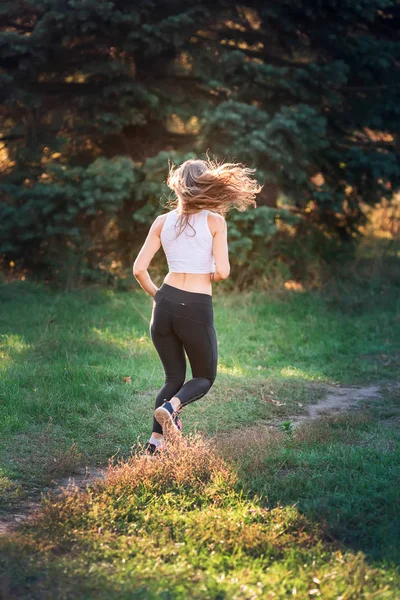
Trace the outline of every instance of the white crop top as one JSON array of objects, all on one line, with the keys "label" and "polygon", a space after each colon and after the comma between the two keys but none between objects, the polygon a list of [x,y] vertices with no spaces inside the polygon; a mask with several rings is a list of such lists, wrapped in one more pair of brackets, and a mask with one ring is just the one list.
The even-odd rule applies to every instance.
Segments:
[{"label": "white crop top", "polygon": [[215,272],[215,261],[212,252],[213,237],[208,226],[208,210],[204,209],[194,214],[189,214],[189,220],[183,231],[178,235],[180,226],[177,222],[179,215],[177,209],[168,212],[160,236],[161,242],[167,261],[170,272],[201,273],[210,273]]}]

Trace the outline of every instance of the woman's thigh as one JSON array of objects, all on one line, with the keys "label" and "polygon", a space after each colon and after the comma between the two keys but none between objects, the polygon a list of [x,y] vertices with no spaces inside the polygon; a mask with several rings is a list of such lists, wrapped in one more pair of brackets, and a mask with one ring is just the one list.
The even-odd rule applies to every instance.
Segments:
[{"label": "woman's thigh", "polygon": [[184,350],[183,341],[175,334],[171,321],[171,316],[166,312],[153,305],[152,315],[149,328],[150,332],[150,336],[162,363],[166,376],[169,377],[179,378],[184,381],[186,373],[186,360]]},{"label": "woman's thigh", "polygon": [[157,329],[160,333],[160,337],[171,329],[181,343],[189,359],[193,377],[203,377],[214,380],[216,376],[218,357],[218,353],[216,333],[214,326],[214,315],[212,303],[197,301],[191,293],[169,288],[165,293],[161,288],[155,298],[155,314],[159,324]]},{"label": "woman's thigh", "polygon": [[213,381],[216,377],[218,357],[218,351],[216,333],[214,327],[208,324],[190,321],[184,319],[176,320],[174,322],[174,326],[182,342],[190,363],[193,377],[204,377]]}]

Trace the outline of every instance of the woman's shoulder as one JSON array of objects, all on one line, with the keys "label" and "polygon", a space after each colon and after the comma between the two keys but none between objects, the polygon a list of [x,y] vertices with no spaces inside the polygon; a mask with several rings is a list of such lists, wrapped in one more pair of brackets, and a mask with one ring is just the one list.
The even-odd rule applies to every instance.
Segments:
[{"label": "woman's shoulder", "polygon": [[208,209],[208,214],[212,216],[212,218],[214,218],[216,222],[221,222],[225,221],[225,217],[218,213],[212,211]]},{"label": "woman's shoulder", "polygon": [[211,221],[217,225],[222,226],[225,222],[226,224],[226,220],[224,216],[218,213],[217,213],[210,210],[208,212],[208,216],[210,216],[210,221]]},{"label": "woman's shoulder", "polygon": [[224,228],[226,222],[225,217],[218,213],[208,210],[208,212],[207,216],[209,228],[213,237],[217,232],[218,231]]},{"label": "woman's shoulder", "polygon": [[163,213],[157,216],[154,220],[152,226],[158,234],[160,234],[162,230],[166,220],[168,217],[170,213],[175,212],[173,211],[168,211],[170,212]]}]

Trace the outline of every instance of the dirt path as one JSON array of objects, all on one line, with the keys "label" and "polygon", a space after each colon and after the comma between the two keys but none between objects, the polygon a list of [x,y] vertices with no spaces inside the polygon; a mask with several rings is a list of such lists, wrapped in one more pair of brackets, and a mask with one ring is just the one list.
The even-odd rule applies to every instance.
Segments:
[{"label": "dirt path", "polygon": [[314,420],[323,414],[336,412],[355,408],[360,401],[371,398],[371,399],[381,397],[384,388],[391,390],[394,389],[400,389],[400,382],[394,382],[382,385],[374,384],[366,386],[351,386],[347,387],[327,385],[325,386],[328,393],[324,399],[315,404],[312,404],[307,407],[308,413],[304,415],[297,415],[284,419],[291,421],[294,428],[304,421]]},{"label": "dirt path", "polygon": [[[367,399],[381,398],[385,390],[400,389],[400,382],[381,384],[374,384],[363,386],[354,386],[346,387],[326,385],[327,393],[326,397],[317,403],[309,405],[305,415],[286,416],[285,420],[290,420],[294,429],[302,423],[316,419],[323,414],[332,413],[355,408],[360,401]],[[19,505],[14,511],[0,516],[0,535],[10,534],[20,524],[40,509],[40,499],[29,499]],[[83,490],[97,479],[103,479],[107,472],[107,467],[86,467],[79,474],[54,480],[51,491],[67,489],[69,485]]]},{"label": "dirt path", "polygon": [[[0,516],[0,535],[4,535],[12,532],[20,524],[40,509],[41,503],[40,498],[21,501],[19,506],[12,511]],[[77,475],[55,479],[50,487],[51,491],[64,490],[70,486],[74,487],[76,486],[81,490],[85,490],[86,486],[98,479],[103,479],[107,471],[107,467],[102,468],[96,467],[90,467],[86,466]]]}]

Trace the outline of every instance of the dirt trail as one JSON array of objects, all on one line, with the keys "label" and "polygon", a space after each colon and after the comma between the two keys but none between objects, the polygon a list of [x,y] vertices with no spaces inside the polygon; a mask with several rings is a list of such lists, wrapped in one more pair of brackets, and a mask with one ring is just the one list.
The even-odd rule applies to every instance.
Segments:
[{"label": "dirt trail", "polygon": [[[12,511],[0,516],[0,535],[4,535],[10,533],[17,528],[19,524],[23,522],[40,509],[41,503],[40,498],[32,498],[21,502],[19,506]],[[74,487],[76,486],[81,490],[85,490],[87,485],[91,484],[96,480],[104,478],[107,471],[107,467],[102,468],[96,467],[90,467],[86,466],[73,476],[65,477],[54,479],[50,487],[51,491],[64,490],[70,486]]]},{"label": "dirt trail", "polygon": [[396,389],[400,389],[400,382],[393,382],[382,385],[374,384],[366,386],[351,386],[347,387],[328,385],[325,386],[328,392],[325,398],[317,403],[307,406],[308,413],[304,415],[297,415],[284,419],[291,421],[294,428],[304,421],[314,420],[323,414],[335,412],[343,410],[347,410],[357,406],[360,401],[371,398],[371,399],[381,397],[384,388],[389,390]]},{"label": "dirt trail", "polygon": [[[303,422],[313,420],[324,414],[355,408],[360,400],[380,398],[385,390],[400,389],[400,382],[381,384],[374,384],[363,386],[354,386],[346,387],[326,385],[327,394],[324,399],[307,407],[307,414],[288,416],[284,420],[291,420],[293,429]],[[19,507],[12,512],[0,516],[0,535],[10,534],[20,524],[40,509],[40,499],[30,499],[20,503]],[[53,491],[66,489],[68,486],[77,487],[82,490],[86,489],[86,486],[91,484],[96,480],[104,478],[107,472],[107,467],[85,467],[79,474],[54,480],[51,490]]]}]

